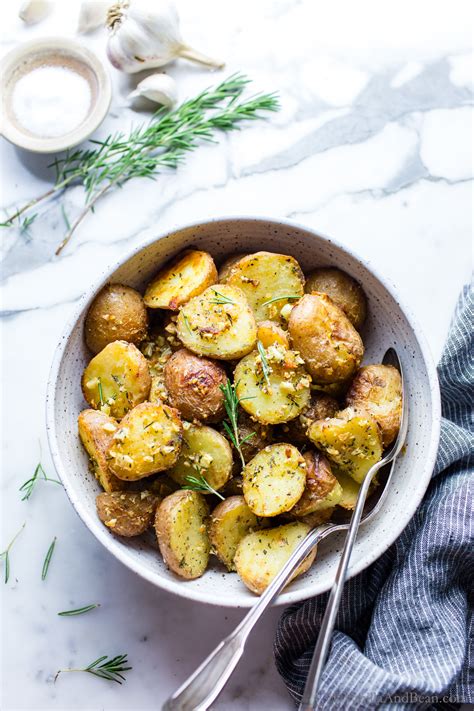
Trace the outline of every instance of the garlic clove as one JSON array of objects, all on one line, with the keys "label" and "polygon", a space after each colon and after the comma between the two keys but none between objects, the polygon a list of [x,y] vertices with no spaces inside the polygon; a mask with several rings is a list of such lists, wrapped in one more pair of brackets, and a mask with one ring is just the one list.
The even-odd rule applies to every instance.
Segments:
[{"label": "garlic clove", "polygon": [[136,98],[143,97],[168,108],[172,107],[177,103],[178,99],[177,83],[173,78],[168,75],[161,73],[156,73],[149,76],[140,82],[134,91],[129,94],[128,100],[132,101]]},{"label": "garlic clove", "polygon": [[29,25],[38,23],[47,17],[53,9],[54,3],[48,0],[32,0],[22,3],[19,13],[19,18]]},{"label": "garlic clove", "polygon": [[101,26],[105,27],[108,9],[110,3],[105,0],[88,0],[81,3],[79,14],[77,31],[82,34],[92,32]]}]

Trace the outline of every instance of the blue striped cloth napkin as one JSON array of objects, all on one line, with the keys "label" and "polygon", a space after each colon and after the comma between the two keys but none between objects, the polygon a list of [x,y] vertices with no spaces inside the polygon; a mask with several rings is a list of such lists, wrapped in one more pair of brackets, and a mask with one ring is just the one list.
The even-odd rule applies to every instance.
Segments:
[{"label": "blue striped cloth napkin", "polygon": [[[442,401],[442,422],[440,446],[433,478],[424,500],[399,539],[368,569],[346,583],[333,637],[331,650],[321,681],[317,709],[323,711],[369,711],[373,709],[456,709],[462,703],[474,702],[474,639],[473,630],[474,576],[472,458],[474,440],[472,411],[474,379],[474,355],[472,345],[474,295],[472,287],[466,287],[461,296],[438,370]],[[277,667],[296,703],[300,700],[328,596],[325,594],[287,608],[279,621],[273,650]]]}]

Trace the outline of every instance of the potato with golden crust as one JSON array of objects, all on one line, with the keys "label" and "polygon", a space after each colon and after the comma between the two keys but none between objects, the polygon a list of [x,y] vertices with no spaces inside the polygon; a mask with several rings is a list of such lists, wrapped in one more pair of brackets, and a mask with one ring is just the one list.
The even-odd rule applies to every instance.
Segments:
[{"label": "potato with golden crust", "polygon": [[[310,531],[310,526],[299,521],[290,523],[274,528],[256,531],[248,534],[242,539],[238,545],[234,560],[235,567],[244,584],[253,592],[261,595],[270,583],[282,568],[296,548]],[[316,554],[316,548],[314,548],[301,564],[291,579],[292,580],[308,570],[314,561]]]},{"label": "potato with golden crust", "polygon": [[120,419],[135,406],[143,402],[148,398],[151,386],[151,378],[147,361],[135,345],[122,341],[116,341],[109,344],[89,362],[84,371],[82,378],[82,389],[85,399],[92,408],[99,409],[115,418]]},{"label": "potato with golden crust", "polygon": [[346,405],[357,410],[367,411],[376,421],[380,428],[384,447],[390,445],[395,439],[399,431],[402,411],[402,385],[400,373],[395,367],[388,365],[374,364],[361,367],[354,378],[346,396]]},{"label": "potato with golden crust", "polygon": [[324,267],[313,270],[306,278],[305,293],[321,292],[327,294],[332,300],[346,315],[356,329],[360,330],[366,318],[367,312],[367,300],[364,291],[358,282],[345,272],[339,269],[332,267]]},{"label": "potato with golden crust", "polygon": [[153,309],[159,309],[177,310],[191,299],[201,293],[208,287],[217,282],[217,270],[210,254],[206,252],[197,250],[188,250],[179,254],[162,269],[158,273],[146,288],[144,299],[146,306]]},{"label": "potato with golden crust", "polygon": [[202,576],[208,565],[210,545],[207,529],[207,522],[209,514],[209,508],[203,496],[198,492],[187,490],[179,490],[165,498],[157,508],[155,518],[155,529],[159,548],[164,561],[168,568],[181,577],[187,579],[194,579]]},{"label": "potato with golden crust", "polygon": [[183,427],[178,412],[165,404],[145,402],[135,407],[123,418],[108,450],[109,468],[117,477],[124,480],[133,481],[167,469],[177,461],[181,448]]},{"label": "potato with golden crust", "polygon": [[235,570],[234,557],[240,540],[246,535],[259,527],[259,519],[248,507],[243,496],[231,496],[219,504],[211,513],[209,529],[209,536],[212,550],[229,571]]},{"label": "potato with golden crust", "polygon": [[226,284],[237,287],[243,291],[253,311],[258,322],[270,319],[278,319],[281,311],[287,303],[292,303],[304,294],[304,275],[297,261],[292,256],[262,251],[246,255],[232,265],[221,280]]},{"label": "potato with golden crust", "polygon": [[128,286],[119,284],[108,284],[97,295],[90,306],[85,319],[84,330],[86,343],[88,347],[94,354],[98,353],[110,343],[121,340],[138,345],[146,338],[148,325],[148,316],[142,297],[136,290]]},{"label": "potato with golden crust", "polygon": [[145,532],[153,523],[155,511],[159,503],[160,499],[149,491],[145,490],[140,492],[125,492],[101,493],[96,498],[96,505],[99,518],[113,533],[125,537],[137,536]]},{"label": "potato with golden crust", "polygon": [[247,255],[244,253],[237,253],[226,258],[220,266],[218,270],[218,279],[219,283],[225,283],[228,276],[233,265],[237,263],[241,259]]},{"label": "potato with golden crust", "polygon": [[337,479],[332,472],[330,464],[326,457],[316,450],[312,450],[307,452],[303,455],[306,463],[306,479],[304,491],[302,496],[289,512],[297,518],[301,518],[313,513],[329,509],[332,510],[342,497],[342,488]]},{"label": "potato with golden crust", "polygon": [[254,348],[256,341],[257,327],[253,313],[242,291],[234,287],[223,285],[216,285],[216,287],[211,286],[198,296],[190,300],[180,311],[177,322],[177,334],[185,347],[198,355],[225,360],[232,360],[244,356]]},{"label": "potato with golden crust", "polygon": [[305,364],[306,368],[316,383],[333,383],[345,381],[353,375],[359,366],[364,353],[364,347],[360,336],[349,320],[327,295],[322,293],[305,294],[292,310],[289,319],[289,331],[293,348],[299,352]]},{"label": "potato with golden crust", "polygon": [[337,412],[340,408],[338,401],[334,398],[323,393],[314,392],[308,405],[299,416],[281,426],[281,432],[282,438],[296,444],[303,444],[308,443],[308,437],[307,432],[308,428],[312,422],[329,417],[334,417]]},{"label": "potato with golden crust", "polygon": [[269,320],[259,322],[257,332],[257,338],[261,343],[264,348],[268,348],[269,346],[274,344],[282,346],[288,350],[290,347],[288,334],[277,322]]},{"label": "potato with golden crust", "polygon": [[89,457],[91,469],[104,491],[108,493],[123,490],[126,484],[109,471],[107,453],[113,440],[113,436],[118,428],[118,422],[101,411],[90,409],[86,409],[79,414],[78,421],[78,430],[81,441]]},{"label": "potato with golden crust", "polygon": [[216,422],[223,419],[225,413],[224,402],[224,395],[221,388],[227,381],[227,375],[222,365],[209,359],[198,356],[184,348],[175,352],[167,361],[164,368],[164,381],[170,404],[176,408],[185,420],[204,422]]},{"label": "potato with golden crust", "polygon": [[188,477],[198,478],[202,475],[213,490],[220,490],[231,477],[233,462],[232,451],[229,443],[222,434],[207,426],[185,423],[181,452],[176,462],[168,472],[169,476],[182,486],[188,485]]}]

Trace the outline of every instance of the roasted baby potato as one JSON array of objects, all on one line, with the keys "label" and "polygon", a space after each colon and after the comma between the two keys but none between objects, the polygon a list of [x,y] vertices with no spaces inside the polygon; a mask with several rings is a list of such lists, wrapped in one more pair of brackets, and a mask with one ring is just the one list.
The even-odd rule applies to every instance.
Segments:
[{"label": "roasted baby potato", "polygon": [[207,522],[209,511],[207,504],[203,496],[195,491],[185,490],[179,490],[166,497],[157,508],[155,519],[155,529],[159,548],[164,561],[169,568],[179,576],[188,579],[199,578],[207,568],[210,550],[210,546],[207,528]]},{"label": "roasted baby potato", "polygon": [[125,492],[101,493],[96,498],[96,505],[99,518],[112,532],[120,536],[129,537],[137,536],[145,532],[153,523],[155,511],[160,499],[149,491],[139,492]]},{"label": "roasted baby potato", "polygon": [[332,383],[344,381],[351,377],[359,366],[364,352],[363,344],[360,336],[346,316],[326,294],[314,293],[305,295],[292,309],[289,319],[289,330],[293,348],[299,352],[305,363],[306,368],[314,380],[319,383]]},{"label": "roasted baby potato", "polygon": [[306,463],[299,451],[291,444],[282,443],[270,445],[261,451],[243,468],[243,492],[246,502],[251,510],[258,516],[271,517],[290,510],[302,496],[306,482]]},{"label": "roasted baby potato", "polygon": [[264,424],[276,424],[288,421],[298,416],[308,404],[310,399],[310,379],[302,364],[302,360],[295,351],[287,350],[281,346],[273,345],[266,349],[259,344],[260,348],[239,361],[234,373],[235,391],[243,409],[255,419]]},{"label": "roasted baby potato", "polygon": [[202,422],[215,422],[221,420],[225,414],[224,403],[224,395],[221,388],[227,381],[226,372],[222,366],[216,362],[196,355],[185,349],[179,349],[168,359],[164,368],[164,381],[170,404],[177,408],[183,418],[190,421],[196,420]]},{"label": "roasted baby potato", "polygon": [[145,401],[148,397],[151,385],[151,378],[147,362],[144,356],[133,344],[122,341],[115,341],[107,346],[91,360],[85,369],[82,378],[82,390],[85,398],[89,405],[95,409],[99,409],[115,418],[120,419],[133,407]]},{"label": "roasted baby potato", "polygon": [[217,282],[217,270],[211,255],[204,251],[190,250],[179,254],[157,274],[147,287],[144,297],[145,304],[150,308],[155,309],[159,308],[163,309],[176,310],[191,299],[201,293],[208,287]]},{"label": "roasted baby potato", "polygon": [[397,436],[400,425],[402,409],[402,385],[399,371],[394,366],[378,365],[374,364],[360,368],[352,382],[346,397],[346,404],[354,409],[368,412],[376,421],[380,428],[384,447],[392,443]]},{"label": "roasted baby potato", "polygon": [[308,405],[298,417],[281,426],[282,437],[287,441],[299,444],[304,444],[308,442],[307,430],[310,424],[315,421],[329,417],[334,417],[336,413],[340,408],[338,401],[334,398],[323,393],[313,393]]},{"label": "roasted baby potato", "polygon": [[[235,567],[244,584],[253,592],[257,594],[262,594],[266,588],[285,564],[292,553],[310,530],[310,526],[302,522],[293,522],[275,528],[257,531],[250,533],[243,538],[238,545],[234,560]],[[294,574],[292,580],[307,571],[314,561],[316,554],[316,547],[306,558]]]},{"label": "roasted baby potato", "polygon": [[109,284],[102,289],[92,303],[85,318],[84,329],[86,343],[89,349],[95,354],[99,353],[105,346],[120,339],[137,345],[144,340],[147,334],[148,322],[147,312],[141,295],[131,287],[119,284]]},{"label": "roasted baby potato", "polygon": [[357,413],[352,408],[348,408],[339,413],[337,417],[315,422],[309,427],[308,436],[315,445],[324,452],[330,461],[335,463],[339,468],[353,478],[356,482],[361,483],[370,468],[381,459],[383,450],[381,434],[375,419],[366,413]]},{"label": "roasted baby potato", "polygon": [[246,463],[262,449],[272,442],[272,428],[254,420],[248,415],[244,411],[240,411],[238,417],[237,428],[239,440],[241,444],[240,450]]},{"label": "roasted baby potato", "polygon": [[133,481],[167,469],[175,463],[180,453],[183,427],[181,420],[176,410],[164,404],[144,402],[132,409],[122,420],[118,429],[113,436],[113,440],[108,450],[109,468],[119,479]]},{"label": "roasted baby potato", "polygon": [[342,489],[342,493],[337,505],[348,510],[354,510],[357,500],[360,487],[360,483],[358,483],[350,476],[334,464],[332,470]]},{"label": "roasted baby potato", "polygon": [[189,484],[187,477],[199,478],[203,476],[209,485],[216,490],[221,489],[231,477],[233,461],[232,452],[229,442],[218,432],[210,427],[185,423],[181,453],[175,464],[168,472],[169,476],[182,486]]},{"label": "roasted baby potato", "polygon": [[91,469],[104,491],[108,493],[121,490],[125,487],[124,483],[110,472],[108,468],[107,453],[109,447],[113,440],[113,436],[118,428],[118,424],[115,420],[104,413],[93,409],[86,409],[79,414],[78,421],[78,430],[81,441],[89,456],[90,460]]},{"label": "roasted baby potato", "polygon": [[287,332],[277,323],[274,321],[267,320],[259,323],[257,331],[257,338],[265,349],[274,344],[282,346],[288,350],[290,347],[289,340]]},{"label": "roasted baby potato", "polygon": [[235,570],[234,557],[240,540],[246,535],[259,527],[259,520],[247,505],[243,496],[231,496],[217,506],[212,512],[209,527],[209,536],[212,550],[229,571]]},{"label": "roasted baby potato", "polygon": [[303,454],[306,465],[306,479],[304,491],[301,497],[289,512],[298,518],[304,517],[315,512],[329,509],[333,509],[342,497],[342,488],[337,479],[332,472],[330,464],[326,457],[319,452],[313,450]]},{"label": "roasted baby potato", "polygon": [[358,282],[345,272],[336,268],[330,267],[326,267],[313,270],[306,278],[305,290],[307,293],[318,292],[327,294],[332,300],[346,315],[356,329],[359,331],[365,320],[367,312],[367,300],[364,292]]},{"label": "roasted baby potato", "polygon": [[304,292],[304,276],[298,263],[292,256],[262,251],[245,256],[233,264],[221,280],[231,286],[237,287],[243,291],[255,315],[256,321],[263,321],[269,319],[278,319],[282,308],[302,296]]},{"label": "roasted baby potato", "polygon": [[234,287],[223,285],[218,285],[207,289],[184,306],[179,313],[177,323],[177,334],[179,338],[188,349],[199,355],[226,360],[232,360],[243,356],[253,349],[256,342],[257,328],[254,316],[242,291]]}]

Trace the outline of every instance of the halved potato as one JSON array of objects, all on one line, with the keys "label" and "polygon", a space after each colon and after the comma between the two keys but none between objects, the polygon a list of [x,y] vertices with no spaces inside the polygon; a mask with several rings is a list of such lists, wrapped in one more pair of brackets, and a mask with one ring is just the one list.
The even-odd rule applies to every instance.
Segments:
[{"label": "halved potato", "polygon": [[293,445],[283,443],[270,445],[258,453],[246,466],[243,471],[243,493],[248,506],[256,515],[265,517],[274,516],[290,510],[302,496],[306,481],[306,464],[304,458]]},{"label": "halved potato", "polygon": [[245,256],[245,253],[237,253],[226,258],[219,268],[218,273],[218,277],[219,283],[225,283],[227,277],[233,265]]},{"label": "halved potato", "polygon": [[157,308],[175,310],[202,292],[209,286],[217,282],[217,270],[211,255],[203,251],[189,250],[179,254],[157,274],[147,287],[144,297],[145,304],[150,308]]},{"label": "halved potato", "polygon": [[84,396],[89,405],[95,409],[99,409],[115,418],[120,419],[135,406],[145,401],[149,395],[151,384],[151,377],[146,359],[135,345],[122,341],[115,341],[107,346],[91,360],[85,369],[82,378],[82,388]]},{"label": "halved potato", "polygon": [[321,293],[305,294],[292,310],[289,319],[289,330],[293,348],[299,352],[305,363],[306,368],[316,383],[332,383],[344,381],[351,377],[359,366],[363,356],[364,349],[361,337],[344,313],[326,294]]},{"label": "halved potato", "polygon": [[289,303],[293,303],[304,294],[304,275],[298,263],[292,256],[262,251],[252,254],[246,255],[232,265],[223,278],[224,283],[240,288],[244,293],[255,314],[256,321],[263,321],[269,319],[278,319],[282,308]]},{"label": "halved potato", "polygon": [[280,345],[287,349],[290,348],[289,340],[287,332],[277,323],[275,321],[268,320],[258,323],[257,338],[261,343],[264,348],[268,348],[271,345]]},{"label": "halved potato", "polygon": [[211,513],[209,532],[210,543],[213,551],[230,572],[235,570],[234,559],[238,544],[243,537],[259,527],[259,520],[247,505],[243,496],[231,496],[217,506]]},{"label": "halved potato", "polygon": [[342,497],[342,488],[337,479],[332,472],[330,464],[326,457],[319,452],[313,450],[307,452],[303,455],[306,463],[306,480],[303,494],[294,506],[289,513],[298,518],[303,517],[316,512],[328,509],[333,509]]},{"label": "halved potato", "polygon": [[78,421],[78,430],[81,441],[89,456],[90,460],[91,469],[104,491],[108,493],[121,490],[125,488],[125,484],[113,474],[109,471],[107,456],[108,449],[113,440],[113,436],[118,428],[118,424],[115,420],[104,413],[93,409],[86,409],[79,414]]},{"label": "halved potato", "polygon": [[161,499],[146,490],[141,492],[125,492],[101,493],[96,498],[97,513],[101,521],[115,534],[126,537],[138,536],[143,533],[152,525],[155,511]]},{"label": "halved potato", "polygon": [[[235,567],[244,584],[253,592],[257,594],[262,594],[266,588],[285,564],[292,553],[304,538],[310,530],[310,526],[302,522],[292,522],[276,528],[256,531],[245,536],[238,545],[234,560]],[[291,580],[307,571],[314,561],[316,554],[316,547],[305,559],[292,577]]]},{"label": "halved potato", "polygon": [[334,475],[338,481],[342,489],[342,494],[337,504],[339,506],[348,510],[354,510],[360,488],[360,483],[358,483],[350,476],[334,464],[333,469]]},{"label": "halved potato", "polygon": [[232,360],[241,357],[251,351],[256,342],[257,328],[254,316],[242,291],[234,287],[218,284],[215,288],[211,286],[184,306],[179,313],[177,323],[177,335],[184,345],[190,350],[199,355],[207,356],[225,360]]},{"label": "halved potato", "polygon": [[370,468],[381,459],[383,451],[381,434],[374,418],[364,413],[359,414],[350,408],[339,413],[337,417],[315,422],[309,427],[308,434],[311,441],[326,454],[328,458],[358,483],[362,482]]},{"label": "halved potato", "polygon": [[97,295],[89,308],[85,320],[84,329],[86,344],[93,353],[97,354],[108,344],[118,340],[123,340],[131,343],[138,344],[147,336],[148,321],[147,312],[141,295],[131,287],[119,284],[108,284]]},{"label": "halved potato", "polygon": [[402,410],[402,385],[400,373],[395,367],[378,364],[361,367],[352,382],[346,397],[346,404],[354,409],[368,412],[376,421],[380,428],[384,447],[392,443],[397,436],[400,425]]},{"label": "halved potato", "polygon": [[187,477],[193,477],[198,478],[202,475],[213,489],[220,490],[231,477],[233,461],[232,452],[229,442],[218,432],[210,427],[186,423],[184,431],[181,451],[178,459],[168,473],[170,477],[182,486],[186,486],[188,482]]},{"label": "halved potato", "polygon": [[210,549],[210,544],[207,529],[207,520],[209,513],[209,508],[203,496],[195,491],[179,490],[168,496],[163,500],[157,509],[155,519],[155,528],[159,549],[167,566],[179,576],[188,579],[199,578],[205,571],[208,564]]},{"label": "halved potato", "polygon": [[337,412],[340,408],[338,401],[334,398],[323,393],[313,393],[308,405],[301,413],[298,417],[281,426],[283,438],[295,444],[303,444],[308,443],[307,431],[310,424],[315,421],[329,417],[334,417]]},{"label": "halved potato", "polygon": [[365,320],[367,312],[367,300],[364,291],[357,281],[345,272],[333,267],[325,267],[316,269],[306,277],[305,291],[308,293],[317,292],[321,292],[327,294],[333,301],[346,315],[356,329],[359,331]]},{"label": "halved potato", "polygon": [[163,404],[145,402],[135,407],[123,418],[108,450],[109,468],[120,479],[133,481],[167,469],[175,463],[180,453],[182,436],[182,423],[176,410]]},{"label": "halved potato", "polygon": [[310,399],[310,378],[302,364],[302,360],[295,351],[287,350],[281,346],[271,345],[266,349],[262,348],[249,354],[238,363],[234,373],[235,391],[244,410],[259,422],[266,424],[278,424],[292,419],[301,413],[308,404]]}]

